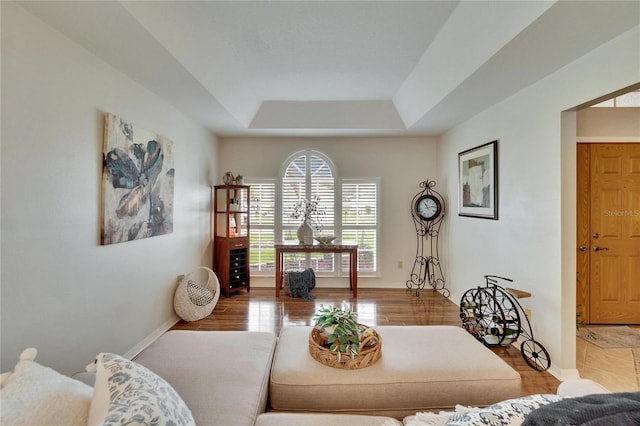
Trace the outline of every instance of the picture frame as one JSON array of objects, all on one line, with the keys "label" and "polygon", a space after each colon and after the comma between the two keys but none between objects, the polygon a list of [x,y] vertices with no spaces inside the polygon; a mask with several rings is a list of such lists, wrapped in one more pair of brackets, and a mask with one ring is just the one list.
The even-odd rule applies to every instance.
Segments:
[{"label": "picture frame", "polygon": [[459,173],[458,195],[459,203],[459,216],[464,216],[494,220],[498,220],[498,139],[462,152],[458,153]]},{"label": "picture frame", "polygon": [[173,233],[174,174],[173,141],[157,133],[138,126],[129,121],[110,113],[104,113],[104,134],[101,207],[102,217],[100,241],[102,246]]}]

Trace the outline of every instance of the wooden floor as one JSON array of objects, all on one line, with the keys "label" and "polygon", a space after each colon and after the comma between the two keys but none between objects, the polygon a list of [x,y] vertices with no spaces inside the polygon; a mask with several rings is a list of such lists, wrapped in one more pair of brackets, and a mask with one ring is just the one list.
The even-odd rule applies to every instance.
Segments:
[{"label": "wooden floor", "polygon": [[[415,292],[407,289],[359,289],[358,298],[354,299],[348,289],[335,289],[317,288],[313,290],[316,300],[306,300],[282,295],[276,300],[273,288],[253,288],[250,293],[243,291],[228,298],[221,297],[213,313],[205,319],[189,323],[181,321],[172,328],[182,330],[238,330],[279,332],[282,327],[311,325],[311,318],[321,304],[339,306],[345,305],[358,312],[358,321],[371,326],[382,325],[448,325],[461,326],[458,306],[434,290],[423,290],[417,298]],[[549,373],[536,371],[527,365],[518,348],[510,346],[491,349],[521,374],[522,382],[522,395],[541,393],[555,393],[560,382]]]}]

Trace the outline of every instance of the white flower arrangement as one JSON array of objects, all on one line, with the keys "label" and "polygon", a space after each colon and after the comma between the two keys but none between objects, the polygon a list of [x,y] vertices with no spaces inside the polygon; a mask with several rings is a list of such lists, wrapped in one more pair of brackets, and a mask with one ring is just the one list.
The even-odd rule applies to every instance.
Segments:
[{"label": "white flower arrangement", "polygon": [[307,223],[315,228],[319,230],[321,226],[321,217],[325,214],[324,210],[319,207],[319,196],[315,195],[312,200],[304,199],[299,199],[294,205],[291,217],[298,219],[302,219],[303,223]]}]

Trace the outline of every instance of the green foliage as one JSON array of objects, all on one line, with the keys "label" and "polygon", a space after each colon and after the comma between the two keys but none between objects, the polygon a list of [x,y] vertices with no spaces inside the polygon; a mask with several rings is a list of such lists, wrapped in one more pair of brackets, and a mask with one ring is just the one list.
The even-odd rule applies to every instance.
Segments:
[{"label": "green foliage", "polygon": [[320,198],[317,194],[310,200],[301,198],[294,204],[292,214],[291,212],[291,217],[298,219],[304,219],[301,221],[307,223],[318,231],[320,231],[322,219],[326,213],[324,209],[320,207],[320,203],[319,202]]},{"label": "green foliage", "polygon": [[365,328],[357,322],[357,313],[347,309],[342,309],[332,306],[325,307],[320,304],[320,308],[313,318],[316,323],[316,327],[322,330],[328,329],[330,333],[327,339],[330,351],[335,353],[339,362],[343,354],[348,355],[353,359],[360,348],[360,335]]}]

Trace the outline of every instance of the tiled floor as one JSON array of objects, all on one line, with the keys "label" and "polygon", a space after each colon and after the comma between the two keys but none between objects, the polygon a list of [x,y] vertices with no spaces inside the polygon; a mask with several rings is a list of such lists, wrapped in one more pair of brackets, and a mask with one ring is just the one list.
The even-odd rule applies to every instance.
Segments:
[{"label": "tiled floor", "polygon": [[608,349],[603,349],[592,343],[577,337],[576,355],[577,354],[576,364],[581,377],[591,379],[601,384],[613,392],[623,392],[640,391],[640,348],[630,349],[622,349],[618,348]]}]

